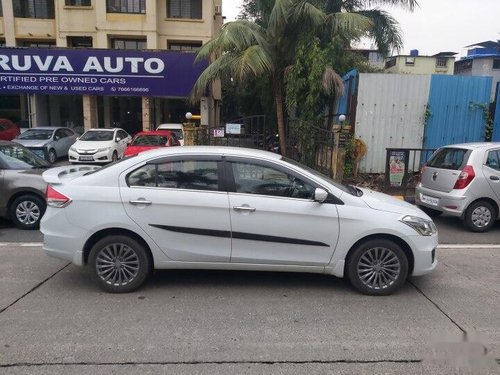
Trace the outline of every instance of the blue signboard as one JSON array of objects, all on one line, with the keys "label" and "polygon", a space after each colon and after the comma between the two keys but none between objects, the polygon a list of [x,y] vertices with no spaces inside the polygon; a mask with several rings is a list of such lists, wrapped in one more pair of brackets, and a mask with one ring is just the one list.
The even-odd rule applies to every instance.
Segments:
[{"label": "blue signboard", "polygon": [[163,51],[140,51],[97,49],[0,48],[0,94],[26,93],[31,94],[44,94],[136,96],[188,97],[197,79],[207,66],[206,62],[195,64],[195,53]]}]

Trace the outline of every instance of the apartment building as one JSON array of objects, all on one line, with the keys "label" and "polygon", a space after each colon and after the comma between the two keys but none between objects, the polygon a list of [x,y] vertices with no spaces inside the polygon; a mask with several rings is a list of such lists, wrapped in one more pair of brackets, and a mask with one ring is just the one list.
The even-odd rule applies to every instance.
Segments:
[{"label": "apartment building", "polygon": [[441,52],[432,56],[427,56],[419,55],[418,50],[412,50],[409,55],[399,55],[388,58],[385,63],[385,72],[389,73],[406,74],[440,74],[453,75],[455,58],[456,53],[452,52]]},{"label": "apartment building", "polygon": [[220,93],[211,91],[196,105],[189,105],[186,98],[206,63],[194,64],[194,52],[215,35],[222,25],[222,0],[0,0],[0,116],[31,126],[51,125],[86,128],[120,126],[132,133],[144,129],[149,129],[160,123],[183,121],[185,112],[201,113],[204,123],[213,123],[218,116]]}]

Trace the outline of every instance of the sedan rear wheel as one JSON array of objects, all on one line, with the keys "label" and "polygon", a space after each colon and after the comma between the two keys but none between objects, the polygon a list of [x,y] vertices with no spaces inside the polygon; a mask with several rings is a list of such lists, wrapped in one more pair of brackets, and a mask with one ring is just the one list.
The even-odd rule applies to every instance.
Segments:
[{"label": "sedan rear wheel", "polygon": [[403,285],[408,275],[408,261],[406,256],[400,246],[389,240],[382,239],[378,240],[371,240],[364,243],[357,247],[349,257],[347,264],[347,277],[353,286],[362,293],[372,295],[388,295],[393,293]]},{"label": "sedan rear wheel", "polygon": [[467,228],[475,232],[484,232],[489,230],[494,224],[496,216],[496,212],[493,206],[489,202],[485,201],[477,201],[470,205],[467,209],[464,217]]},{"label": "sedan rear wheel", "polygon": [[41,219],[45,211],[46,205],[42,199],[34,195],[27,194],[19,197],[14,200],[10,206],[9,215],[15,226],[21,229],[34,229],[38,228]]},{"label": "sedan rear wheel", "polygon": [[51,149],[48,154],[48,161],[52,164],[56,162],[57,160],[57,155],[55,150],[53,149]]},{"label": "sedan rear wheel", "polygon": [[151,264],[143,245],[128,236],[117,235],[103,238],[92,247],[89,258],[89,262],[93,278],[104,291],[115,293],[125,293],[134,291],[142,285],[150,273]]}]

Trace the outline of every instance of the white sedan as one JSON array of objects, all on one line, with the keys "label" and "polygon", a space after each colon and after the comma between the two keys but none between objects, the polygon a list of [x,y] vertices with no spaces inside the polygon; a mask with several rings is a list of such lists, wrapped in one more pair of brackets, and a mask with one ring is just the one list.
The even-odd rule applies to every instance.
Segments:
[{"label": "white sedan", "polygon": [[88,130],[83,134],[77,140],[70,148],[68,152],[69,163],[108,163],[122,158],[128,144],[131,140],[131,136],[125,131],[119,128],[97,128]]},{"label": "white sedan", "polygon": [[128,158],[101,169],[90,170],[89,166],[53,168],[42,175],[50,185],[47,191],[48,208],[41,222],[41,230],[44,236],[44,250],[48,255],[71,261],[77,266],[89,265],[96,283],[108,292],[130,292],[140,287],[153,269],[210,269],[302,272],[323,273],[347,278],[356,289],[366,294],[387,295],[399,289],[409,275],[418,276],[432,271],[438,265],[435,255],[438,239],[436,227],[426,214],[414,206],[384,194],[339,184],[316,172],[274,153],[238,148],[210,147],[161,148]]}]

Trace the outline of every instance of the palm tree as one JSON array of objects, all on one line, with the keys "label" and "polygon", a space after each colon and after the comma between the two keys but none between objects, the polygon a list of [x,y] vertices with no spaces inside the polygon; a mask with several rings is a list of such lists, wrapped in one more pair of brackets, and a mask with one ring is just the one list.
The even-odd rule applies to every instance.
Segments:
[{"label": "palm tree", "polygon": [[[252,77],[260,77],[267,73],[271,76],[280,142],[281,151],[284,156],[286,152],[286,137],[284,111],[284,77],[287,67],[293,64],[296,48],[301,36],[307,33],[315,34],[318,28],[325,24],[327,15],[311,1],[297,0],[275,0],[270,12],[261,18],[261,22],[257,23],[246,20],[240,20],[228,23],[223,26],[217,36],[200,48],[196,60],[208,59],[212,61],[208,68],[201,74],[194,87],[193,92],[194,97],[200,97],[214,80],[229,76],[237,82]],[[371,26],[371,22],[364,16],[358,13],[338,13],[330,16],[337,29],[352,32],[356,30],[366,30]]]}]

